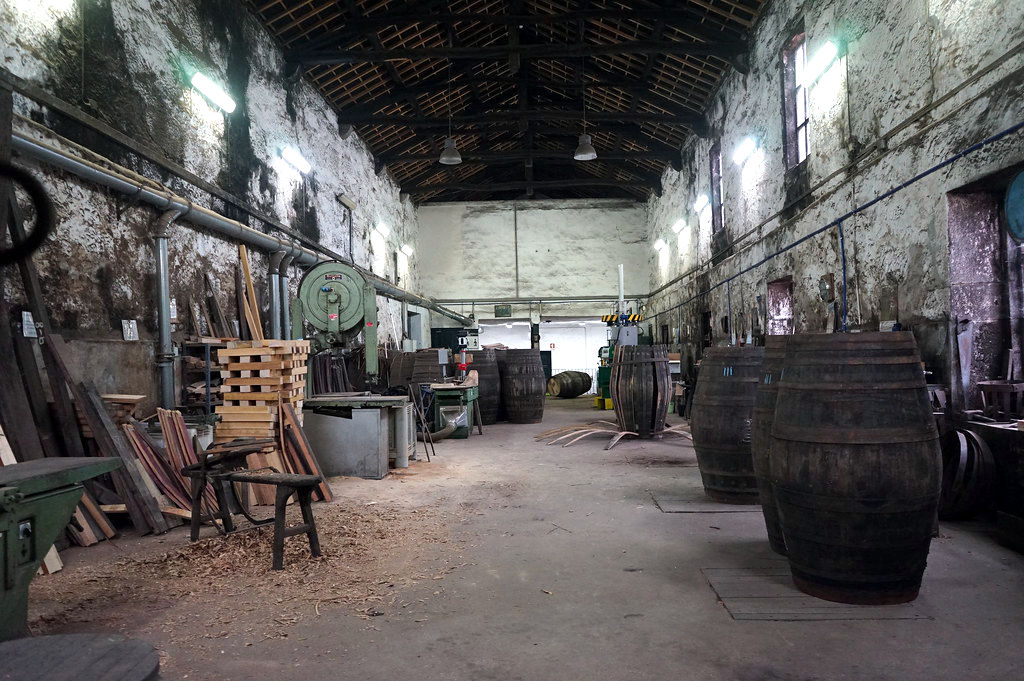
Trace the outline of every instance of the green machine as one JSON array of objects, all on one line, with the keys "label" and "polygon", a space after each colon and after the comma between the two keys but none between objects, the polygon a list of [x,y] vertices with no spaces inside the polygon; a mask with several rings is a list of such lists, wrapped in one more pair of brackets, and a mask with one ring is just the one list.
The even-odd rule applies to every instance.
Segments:
[{"label": "green machine", "polygon": [[434,418],[435,428],[440,428],[449,423],[455,423],[456,428],[450,437],[456,439],[467,439],[474,425],[475,402],[479,397],[479,388],[475,386],[466,387],[455,386],[450,388],[434,388]]},{"label": "green machine", "polygon": [[[364,335],[364,345],[368,348],[377,348],[377,318],[376,291],[357,270],[346,264],[334,261],[321,262],[305,273],[300,283],[297,297],[291,302],[292,337],[298,339],[308,337],[304,332],[304,322],[313,327],[315,333],[310,337],[313,352],[344,347],[352,342],[361,331]],[[376,377],[379,372],[378,358],[376,351],[365,353],[366,370],[367,376]]]},{"label": "green machine", "polygon": [[638,345],[638,325],[643,319],[643,315],[622,313],[602,316],[602,321],[607,323],[608,343],[599,349],[599,363],[597,377],[597,394],[594,400],[594,407],[604,410],[613,408],[610,390],[610,373],[615,347],[619,345]]},{"label": "green machine", "polygon": [[0,466],[0,549],[2,553],[3,589],[0,593],[0,642],[27,635],[27,610],[29,585],[49,549],[68,523],[83,494],[83,481],[116,469],[122,465],[120,459],[92,457],[56,457]]}]

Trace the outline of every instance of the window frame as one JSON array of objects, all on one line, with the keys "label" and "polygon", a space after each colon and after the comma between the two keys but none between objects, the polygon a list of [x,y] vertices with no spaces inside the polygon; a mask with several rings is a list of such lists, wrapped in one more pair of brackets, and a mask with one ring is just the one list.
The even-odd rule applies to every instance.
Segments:
[{"label": "window frame", "polygon": [[724,227],[724,197],[722,185],[722,172],[721,139],[714,141],[709,151],[710,199],[710,204],[712,215],[712,235],[716,234],[722,231]]},{"label": "window frame", "polygon": [[811,123],[810,118],[808,86],[802,82],[803,71],[806,67],[807,33],[800,29],[786,42],[782,50],[781,61],[783,92],[783,129],[785,162],[787,171],[791,171],[807,162],[810,155]]}]

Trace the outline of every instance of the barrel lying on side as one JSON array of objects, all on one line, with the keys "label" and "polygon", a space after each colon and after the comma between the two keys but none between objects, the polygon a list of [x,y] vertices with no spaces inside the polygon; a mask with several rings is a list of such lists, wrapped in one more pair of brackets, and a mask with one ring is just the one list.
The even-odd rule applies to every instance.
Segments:
[{"label": "barrel lying on side", "polygon": [[778,517],[774,491],[770,479],[770,447],[771,429],[774,418],[779,383],[782,371],[786,345],[790,336],[766,336],[760,382],[757,387],[753,411],[751,434],[751,444],[752,460],[768,537],[770,546],[777,554],[786,555],[785,543]]},{"label": "barrel lying on side", "polygon": [[788,342],[772,431],[770,458],[771,475],[794,582],[802,591],[817,597],[845,603],[876,604],[907,602],[917,597],[926,563],[941,485],[941,460],[936,427],[919,355],[912,333],[899,332],[792,336]]},{"label": "barrel lying on side", "polygon": [[479,383],[479,395],[478,402],[480,409],[480,414],[483,425],[490,425],[497,422],[500,402],[500,377],[494,349],[485,348],[479,351],[473,351],[473,361],[470,368],[477,371]]},{"label": "barrel lying on side", "polygon": [[543,417],[546,382],[539,349],[510,349],[505,352],[501,382],[501,400],[509,423],[539,423]]},{"label": "barrel lying on side", "polygon": [[707,496],[715,501],[734,504],[759,504],[760,498],[751,455],[751,419],[764,351],[763,347],[713,347],[705,352],[699,371],[691,414],[691,433],[702,479]]},{"label": "barrel lying on side", "polygon": [[664,429],[672,387],[666,346],[630,346],[618,345],[615,350],[611,367],[609,388],[618,424],[621,430],[635,433],[642,438],[650,438],[661,433]]},{"label": "barrel lying on side", "polygon": [[577,371],[565,371],[552,376],[547,383],[547,392],[554,397],[566,399],[577,397],[589,391],[592,383],[592,378],[588,373]]}]

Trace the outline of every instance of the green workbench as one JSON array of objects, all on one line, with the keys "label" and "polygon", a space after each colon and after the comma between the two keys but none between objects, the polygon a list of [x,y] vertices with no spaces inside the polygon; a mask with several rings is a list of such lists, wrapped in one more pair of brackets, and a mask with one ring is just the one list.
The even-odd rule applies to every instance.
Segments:
[{"label": "green workbench", "polygon": [[447,419],[442,418],[442,410],[451,415],[455,412],[464,412],[465,418],[460,415],[455,416],[457,426],[450,438],[462,439],[468,438],[474,425],[475,402],[479,397],[479,386],[455,386],[447,384],[432,384],[431,388],[434,393],[434,418],[435,428],[441,428]]},{"label": "green workbench", "polygon": [[0,563],[3,575],[3,589],[0,593],[0,641],[27,635],[27,605],[29,585],[49,549],[59,534],[67,526],[84,490],[81,482],[122,466],[120,459],[95,457],[55,457],[2,466],[0,472]]}]

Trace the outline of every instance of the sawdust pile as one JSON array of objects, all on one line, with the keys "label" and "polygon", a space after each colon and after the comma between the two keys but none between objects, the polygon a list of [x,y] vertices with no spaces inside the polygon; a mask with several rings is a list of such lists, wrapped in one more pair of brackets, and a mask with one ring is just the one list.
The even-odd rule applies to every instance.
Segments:
[{"label": "sawdust pile", "polygon": [[[137,635],[156,627],[177,642],[239,634],[258,640],[288,635],[283,629],[340,604],[352,607],[365,618],[381,614],[398,600],[397,591],[422,580],[439,579],[455,567],[431,563],[426,556],[431,545],[448,543],[451,517],[435,509],[397,510],[378,507],[353,508],[338,504],[314,506],[323,557],[311,559],[305,534],[286,539],[285,570],[271,570],[273,525],[225,537],[214,536],[189,544],[184,533],[167,540],[181,543],[180,547],[156,556],[134,556],[103,564],[69,569],[32,583],[30,623],[35,634],[71,631],[82,624],[120,629]],[[290,523],[299,520],[298,508],[288,510]]]}]

